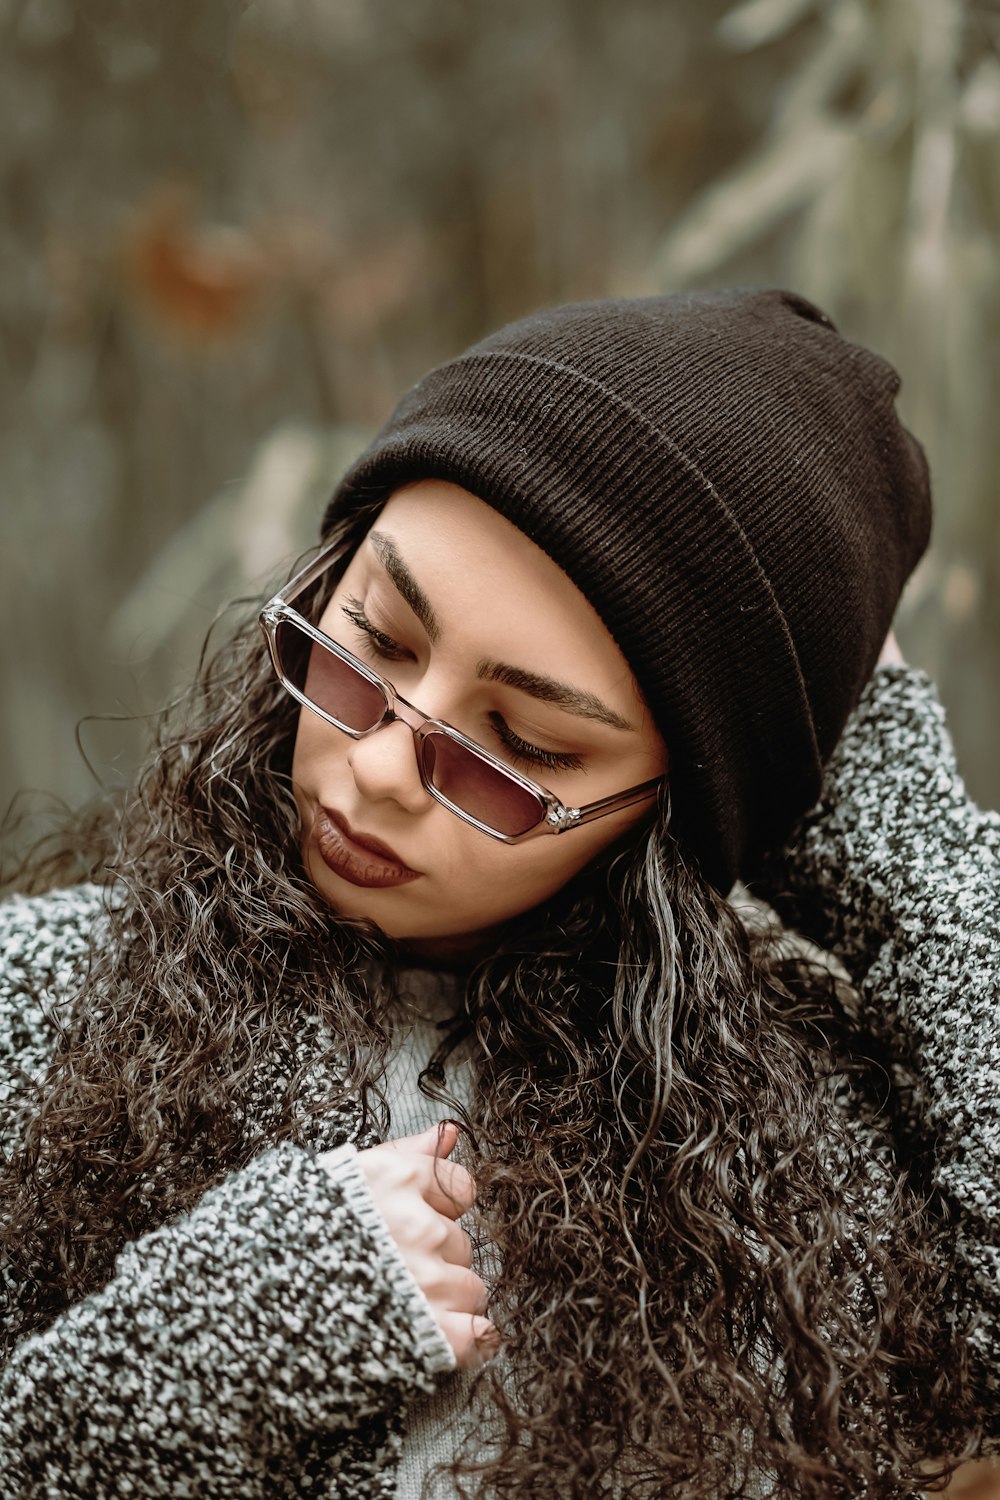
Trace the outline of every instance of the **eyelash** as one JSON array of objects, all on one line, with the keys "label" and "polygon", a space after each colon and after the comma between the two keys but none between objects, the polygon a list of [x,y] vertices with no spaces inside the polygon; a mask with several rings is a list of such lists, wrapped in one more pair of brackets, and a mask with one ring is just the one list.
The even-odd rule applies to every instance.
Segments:
[{"label": "eyelash", "polygon": [[[513,732],[499,713],[490,713],[489,720],[496,735],[514,763],[530,770],[541,767],[551,771],[559,771],[582,768],[582,761],[578,755],[545,750],[527,742]],[[372,624],[365,614],[360,600],[351,598],[341,611],[361,636],[363,645],[367,646],[378,661],[406,661],[409,656],[394,640]]]},{"label": "eyelash", "polygon": [[517,736],[498,713],[491,713],[488,717],[495,732],[511,758],[516,764],[529,769],[543,768],[550,771],[560,771],[583,768],[580,757],[572,754],[549,751],[533,745]]},{"label": "eyelash", "polygon": [[384,660],[397,661],[406,660],[407,655],[398,644],[372,624],[365,614],[360,601],[352,598],[342,608],[342,612],[358,631],[362,637],[363,643],[374,648],[376,656]]}]

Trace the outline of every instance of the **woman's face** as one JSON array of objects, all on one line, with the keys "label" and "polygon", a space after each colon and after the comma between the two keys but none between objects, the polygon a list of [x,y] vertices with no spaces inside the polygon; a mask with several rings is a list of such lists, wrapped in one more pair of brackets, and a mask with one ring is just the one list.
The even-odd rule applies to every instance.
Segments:
[{"label": "woman's face", "polygon": [[[426,479],[397,491],[387,502],[323,611],[319,628],[370,665],[427,716],[444,720],[571,806],[591,802],[665,773],[667,755],[625,659],[586,598],[546,554],[495,510],[455,484]],[[302,816],[304,861],[319,894],[339,913],[373,919],[385,932],[417,951],[439,956],[474,949],[501,923],[540,904],[628,828],[649,816],[648,800],[558,836],[541,835],[510,846],[465,823],[430,796],[421,783],[412,731],[398,720],[356,741],[304,707],[300,713],[293,760],[294,793]],[[351,836],[385,845],[414,876],[385,882],[392,860],[360,848]],[[552,702],[552,683],[574,689],[575,707]]]}]

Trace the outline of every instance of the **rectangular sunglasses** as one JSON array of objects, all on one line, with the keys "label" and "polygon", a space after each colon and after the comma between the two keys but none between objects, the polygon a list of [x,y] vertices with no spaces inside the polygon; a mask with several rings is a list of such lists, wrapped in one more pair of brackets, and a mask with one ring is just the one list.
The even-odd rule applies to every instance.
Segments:
[{"label": "rectangular sunglasses", "polygon": [[391,683],[313,625],[291,605],[339,558],[339,551],[327,550],[291,580],[260,612],[259,618],[277,678],[291,695],[337,729],[358,740],[399,719],[413,732],[420,777],[427,792],[456,816],[491,837],[512,845],[542,833],[562,833],[655,796],[664,778],[656,778],[579,807],[568,806],[543,787],[515,771],[445,721],[428,717],[399,695]]}]

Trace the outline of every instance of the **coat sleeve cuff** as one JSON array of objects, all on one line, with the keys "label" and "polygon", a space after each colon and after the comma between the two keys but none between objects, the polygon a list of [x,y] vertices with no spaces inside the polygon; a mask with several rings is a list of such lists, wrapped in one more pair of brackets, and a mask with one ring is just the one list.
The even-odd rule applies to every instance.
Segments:
[{"label": "coat sleeve cuff", "polygon": [[436,1375],[449,1372],[457,1366],[455,1356],[434,1316],[430,1305],[403,1259],[372,1196],[369,1185],[358,1163],[358,1154],[354,1144],[346,1144],[321,1156],[317,1159],[338,1183],[355,1216],[379,1247],[381,1263],[401,1302],[407,1306],[415,1344],[429,1373]]}]

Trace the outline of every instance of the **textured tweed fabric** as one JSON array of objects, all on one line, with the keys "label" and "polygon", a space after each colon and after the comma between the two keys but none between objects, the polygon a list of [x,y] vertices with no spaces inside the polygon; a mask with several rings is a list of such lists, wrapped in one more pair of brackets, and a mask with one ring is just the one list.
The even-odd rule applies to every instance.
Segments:
[{"label": "textured tweed fabric", "polygon": [[[264,1145],[257,1159],[207,1194],[191,1213],[146,1235],[121,1253],[112,1282],[62,1315],[47,1331],[22,1338],[0,1376],[0,1495],[6,1500],[214,1497],[322,1496],[329,1500],[393,1497],[407,1406],[452,1367],[451,1356],[371,1204],[349,1142],[350,1121],[336,1118],[317,1137],[314,1149]],[[967,1326],[987,1435],[1000,1436],[1000,930],[1000,816],[979,811],[966,799],[934,688],[921,673],[893,668],[877,671],[828,767],[822,799],[770,876],[780,907],[841,959],[854,980],[872,1027],[888,1043],[907,1110],[889,1128],[888,1117],[856,1116],[856,1129],[879,1155],[928,1154],[934,1179],[955,1210],[958,1256],[940,1313]],[[80,980],[91,936],[100,929],[101,892],[85,887],[0,904],[0,1121],[6,1141],[20,1128],[19,1084],[42,1067],[54,1038],[53,1003]],[[341,1145],[329,1171],[314,1153]],[[845,1089],[844,1109],[858,1107]]]}]

